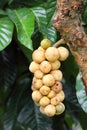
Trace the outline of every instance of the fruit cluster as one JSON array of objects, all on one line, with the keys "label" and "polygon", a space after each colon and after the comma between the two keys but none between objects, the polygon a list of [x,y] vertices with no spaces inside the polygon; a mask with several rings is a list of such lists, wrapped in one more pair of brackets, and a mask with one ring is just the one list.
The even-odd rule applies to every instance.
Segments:
[{"label": "fruit cluster", "polygon": [[52,45],[51,41],[47,39],[43,39],[40,44],[40,47],[33,52],[32,57],[33,61],[31,63],[29,67],[29,69],[34,75],[32,82],[32,90],[33,90],[32,94],[32,98],[36,104],[40,106],[40,111],[44,114],[45,114],[50,117],[55,115],[56,114],[60,114],[64,112],[65,108],[64,104],[61,102],[63,101],[65,96],[63,91],[62,88],[62,83],[61,83],[63,75],[61,71],[59,69],[61,65],[61,61],[62,61],[66,60],[69,54],[69,51],[64,47],[59,47],[57,48],[53,46]]}]

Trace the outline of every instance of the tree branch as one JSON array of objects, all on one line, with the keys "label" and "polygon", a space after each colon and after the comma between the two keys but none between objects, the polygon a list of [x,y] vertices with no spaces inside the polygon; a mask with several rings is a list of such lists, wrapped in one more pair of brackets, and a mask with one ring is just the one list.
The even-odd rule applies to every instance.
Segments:
[{"label": "tree branch", "polygon": [[84,28],[82,27],[81,20],[81,14],[83,10],[83,0],[57,0],[57,8],[55,18],[54,16],[54,21],[53,25],[60,33],[62,37],[62,39],[64,39],[66,43],[69,47],[71,51],[74,56],[77,63],[79,67],[79,69],[82,74],[82,76],[85,86],[87,86],[87,37],[84,31]]}]

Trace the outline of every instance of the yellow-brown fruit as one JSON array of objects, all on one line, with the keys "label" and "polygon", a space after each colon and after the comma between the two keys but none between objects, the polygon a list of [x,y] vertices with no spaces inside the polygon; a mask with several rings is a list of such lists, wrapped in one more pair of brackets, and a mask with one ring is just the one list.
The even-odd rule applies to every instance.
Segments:
[{"label": "yellow-brown fruit", "polygon": [[51,41],[47,39],[43,39],[40,44],[43,49],[47,49],[48,47],[52,46],[52,45]]},{"label": "yellow-brown fruit", "polygon": [[56,96],[51,99],[51,103],[52,105],[56,105],[59,104],[60,101],[58,97]]},{"label": "yellow-brown fruit", "polygon": [[50,103],[50,99],[46,96],[44,96],[40,99],[39,104],[44,107],[48,105]]},{"label": "yellow-brown fruit", "polygon": [[63,103],[61,101],[56,107],[56,115],[60,115],[61,114],[65,111],[65,107]]},{"label": "yellow-brown fruit", "polygon": [[38,49],[44,52],[46,51],[40,46],[39,45]]},{"label": "yellow-brown fruit", "polygon": [[50,72],[53,76],[55,80],[61,81],[63,76],[62,72],[59,70],[54,70]]},{"label": "yellow-brown fruit", "polygon": [[56,112],[56,109],[54,105],[48,104],[50,105],[47,105],[44,109],[45,114],[50,117],[54,116]]},{"label": "yellow-brown fruit", "polygon": [[33,91],[37,90],[37,88],[36,90],[32,84],[31,89]]},{"label": "yellow-brown fruit", "polygon": [[68,58],[69,54],[68,48],[67,50],[65,47],[58,47],[59,55],[59,60],[62,61],[66,60]]},{"label": "yellow-brown fruit", "polygon": [[35,89],[38,89],[42,87],[43,85],[42,80],[40,79],[38,79],[34,77],[33,80],[32,84]]},{"label": "yellow-brown fruit", "polygon": [[37,49],[33,52],[32,57],[33,61],[36,61],[34,62],[40,63],[45,60],[45,53],[41,50]]},{"label": "yellow-brown fruit", "polygon": [[55,82],[55,81],[54,77],[50,74],[45,74],[47,75],[44,75],[42,80],[44,85],[48,86],[52,86]]},{"label": "yellow-brown fruit", "polygon": [[62,90],[56,95],[59,99],[61,103],[64,99],[65,97],[64,91]]},{"label": "yellow-brown fruit", "polygon": [[55,47],[51,47],[47,48],[47,50],[45,52],[45,56],[47,60],[51,62],[56,62],[54,61],[58,60],[59,56],[59,53],[57,48]]},{"label": "yellow-brown fruit", "polygon": [[34,101],[34,102],[36,106],[40,106],[39,103],[39,102]]},{"label": "yellow-brown fruit", "polygon": [[47,96],[48,98],[52,98],[56,96],[56,92],[52,90],[51,90]]},{"label": "yellow-brown fruit", "polygon": [[34,73],[34,77],[40,79],[42,78],[44,74],[43,73],[41,70],[36,70]]},{"label": "yellow-brown fruit", "polygon": [[36,90],[32,92],[32,98],[35,102],[39,102],[39,101],[42,97],[41,93],[37,90]]},{"label": "yellow-brown fruit", "polygon": [[44,106],[43,108],[41,105],[39,109],[42,114],[45,114],[44,110]]},{"label": "yellow-brown fruit", "polygon": [[42,95],[46,95],[50,92],[50,88],[44,85],[40,88],[40,92]]},{"label": "yellow-brown fruit", "polygon": [[54,61],[56,62],[51,62],[51,66],[52,70],[56,70],[60,68],[61,64],[59,60]]},{"label": "yellow-brown fruit", "polygon": [[42,61],[40,65],[40,69],[43,73],[47,73],[50,72],[51,68],[51,64],[47,61],[43,61],[43,63]]},{"label": "yellow-brown fruit", "polygon": [[33,61],[30,63],[29,69],[33,74],[35,71],[39,69],[39,64]]},{"label": "yellow-brown fruit", "polygon": [[54,85],[52,86],[52,90],[56,92],[57,93],[61,91],[62,89],[62,83],[60,81],[56,81]]}]

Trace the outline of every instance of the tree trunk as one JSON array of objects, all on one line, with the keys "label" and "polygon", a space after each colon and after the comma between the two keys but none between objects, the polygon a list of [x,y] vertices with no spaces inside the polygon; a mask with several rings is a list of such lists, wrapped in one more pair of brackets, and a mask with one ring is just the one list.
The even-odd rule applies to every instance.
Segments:
[{"label": "tree trunk", "polygon": [[82,27],[81,20],[81,14],[83,10],[84,6],[83,8],[83,0],[57,0],[57,7],[56,14],[54,18],[53,26],[59,31],[62,37],[62,39],[64,39],[66,44],[68,45],[71,51],[74,56],[77,63],[79,67],[79,69],[82,75],[82,79],[86,87],[87,85],[87,37],[84,31],[84,28]]}]

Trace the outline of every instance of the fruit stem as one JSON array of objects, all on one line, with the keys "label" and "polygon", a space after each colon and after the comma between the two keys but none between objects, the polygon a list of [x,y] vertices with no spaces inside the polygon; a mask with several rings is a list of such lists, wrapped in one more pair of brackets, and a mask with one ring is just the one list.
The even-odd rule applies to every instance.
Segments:
[{"label": "fruit stem", "polygon": [[64,39],[60,39],[60,40],[56,42],[56,43],[52,46],[57,47],[62,44],[66,44],[65,43]]}]

